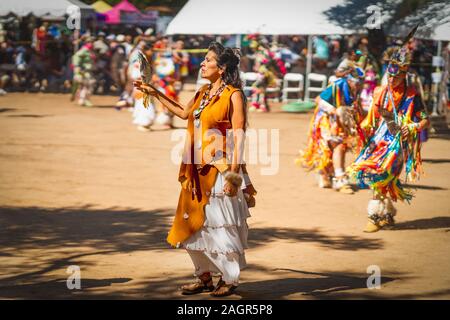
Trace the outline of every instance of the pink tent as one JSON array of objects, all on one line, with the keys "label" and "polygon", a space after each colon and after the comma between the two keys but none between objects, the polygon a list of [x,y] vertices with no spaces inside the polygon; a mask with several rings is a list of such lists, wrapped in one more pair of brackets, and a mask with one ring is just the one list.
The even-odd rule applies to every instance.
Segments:
[{"label": "pink tent", "polygon": [[134,5],[130,3],[126,0],[123,0],[115,6],[110,10],[104,13],[106,17],[106,21],[104,21],[108,24],[117,24],[121,23],[121,11],[140,14],[140,12]]}]

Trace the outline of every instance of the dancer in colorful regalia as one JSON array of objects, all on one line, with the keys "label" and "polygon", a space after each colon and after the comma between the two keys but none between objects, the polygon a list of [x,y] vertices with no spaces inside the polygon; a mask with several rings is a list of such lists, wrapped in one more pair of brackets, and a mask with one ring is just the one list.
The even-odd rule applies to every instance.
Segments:
[{"label": "dancer in colorful regalia", "polygon": [[[133,110],[133,124],[137,125],[137,129],[140,131],[147,132],[151,130],[151,126],[155,120],[156,114],[153,99],[149,99],[147,103],[144,98],[143,92],[132,86],[132,95],[134,107]],[[132,80],[133,82],[141,78],[141,62],[143,59],[147,60],[149,66],[152,70],[152,59],[153,53],[150,47],[145,44],[142,40],[130,54],[128,70],[128,79]]]},{"label": "dancer in colorful regalia", "polygon": [[307,169],[316,171],[318,174],[320,188],[328,188],[332,187],[337,191],[348,194],[352,194],[354,190],[350,187],[348,179],[345,173],[345,152],[353,146],[358,146],[362,147],[364,138],[358,125],[361,118],[361,112],[357,99],[363,72],[361,68],[355,68],[351,74],[337,80],[328,86],[316,99],[317,106],[310,124],[306,150],[300,151],[300,156],[295,160],[296,164],[302,166]]},{"label": "dancer in colorful regalia", "polygon": [[[174,64],[171,51],[166,51],[164,52],[158,52],[154,61],[155,65],[155,70],[156,72],[153,78],[153,81],[159,89],[163,93],[174,101],[178,101],[178,93],[175,89],[174,82],[175,84],[175,64]],[[166,128],[172,128],[173,122],[173,117],[171,113],[164,106],[160,106],[155,121],[156,123],[165,127]]]},{"label": "dancer in colorful regalia", "polygon": [[71,101],[75,100],[78,93],[78,104],[81,106],[92,107],[93,105],[90,100],[90,96],[92,92],[95,81],[93,74],[95,55],[93,51],[93,38],[88,37],[85,44],[73,55],[72,59],[73,69],[73,86],[72,90]]},{"label": "dancer in colorful regalia", "polygon": [[406,190],[400,181],[400,176],[404,167],[407,181],[417,179],[421,171],[421,156],[420,151],[421,147],[420,132],[429,126],[429,121],[416,88],[407,82],[407,73],[411,58],[410,53],[405,46],[396,48],[391,56],[387,69],[388,77],[388,83],[375,89],[372,105],[367,116],[360,125],[368,134],[369,140],[355,161],[349,168],[349,172],[356,180],[360,187],[368,187],[373,190],[373,199],[368,202],[368,222],[364,232],[376,232],[386,226],[393,225],[396,211],[391,200],[395,201],[400,200],[409,202],[413,195]]},{"label": "dancer in colorful regalia", "polygon": [[251,104],[248,111],[266,112],[270,111],[270,107],[268,103],[267,94],[269,88],[276,88],[278,85],[277,80],[283,77],[287,72],[285,65],[282,59],[275,54],[269,47],[268,44],[258,38],[258,35],[251,35],[252,40],[250,47],[255,50],[254,59],[254,64],[253,68],[257,75],[256,81],[253,82],[250,98]]}]

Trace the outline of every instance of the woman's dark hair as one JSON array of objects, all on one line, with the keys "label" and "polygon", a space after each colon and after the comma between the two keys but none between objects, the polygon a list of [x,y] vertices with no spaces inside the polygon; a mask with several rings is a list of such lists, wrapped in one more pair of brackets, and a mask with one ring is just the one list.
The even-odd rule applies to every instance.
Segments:
[{"label": "woman's dark hair", "polygon": [[211,42],[208,48],[209,51],[213,51],[217,56],[217,62],[218,66],[226,69],[222,77],[223,81],[228,85],[231,85],[236,88],[241,89],[242,97],[244,102],[245,120],[244,130],[248,127],[247,104],[247,100],[246,96],[243,91],[243,84],[240,78],[239,64],[241,55],[239,49],[234,49],[227,47],[225,47],[221,44],[217,42]]},{"label": "woman's dark hair", "polygon": [[217,62],[218,66],[225,69],[223,76],[223,81],[228,85],[232,85],[233,87],[242,89],[242,80],[240,79],[239,64],[240,58],[240,54],[238,49],[234,49],[227,47],[225,47],[221,44],[217,42],[212,42],[208,48],[209,51],[213,51],[217,56]]}]

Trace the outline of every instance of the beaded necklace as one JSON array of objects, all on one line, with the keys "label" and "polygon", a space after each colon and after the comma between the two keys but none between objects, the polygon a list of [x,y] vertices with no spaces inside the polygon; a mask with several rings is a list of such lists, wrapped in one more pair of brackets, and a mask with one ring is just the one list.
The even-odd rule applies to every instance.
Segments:
[{"label": "beaded necklace", "polygon": [[194,118],[194,123],[197,128],[200,126],[200,117],[202,112],[216,96],[218,96],[222,93],[225,88],[226,84],[222,82],[221,86],[219,88],[214,95],[210,97],[210,92],[212,87],[211,83],[208,87],[202,98],[200,105],[198,109],[194,110],[193,114]]}]

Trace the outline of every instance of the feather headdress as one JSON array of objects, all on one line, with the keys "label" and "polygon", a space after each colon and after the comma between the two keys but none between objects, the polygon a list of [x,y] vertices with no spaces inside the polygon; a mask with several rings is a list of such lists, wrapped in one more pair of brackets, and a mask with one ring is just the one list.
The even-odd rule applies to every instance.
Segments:
[{"label": "feather headdress", "polygon": [[387,70],[390,75],[396,75],[401,72],[406,72],[411,64],[411,53],[407,46],[408,43],[413,37],[418,28],[419,25],[416,25],[408,34],[403,40],[400,46],[395,46],[387,49],[384,54],[384,59],[390,62]]}]

